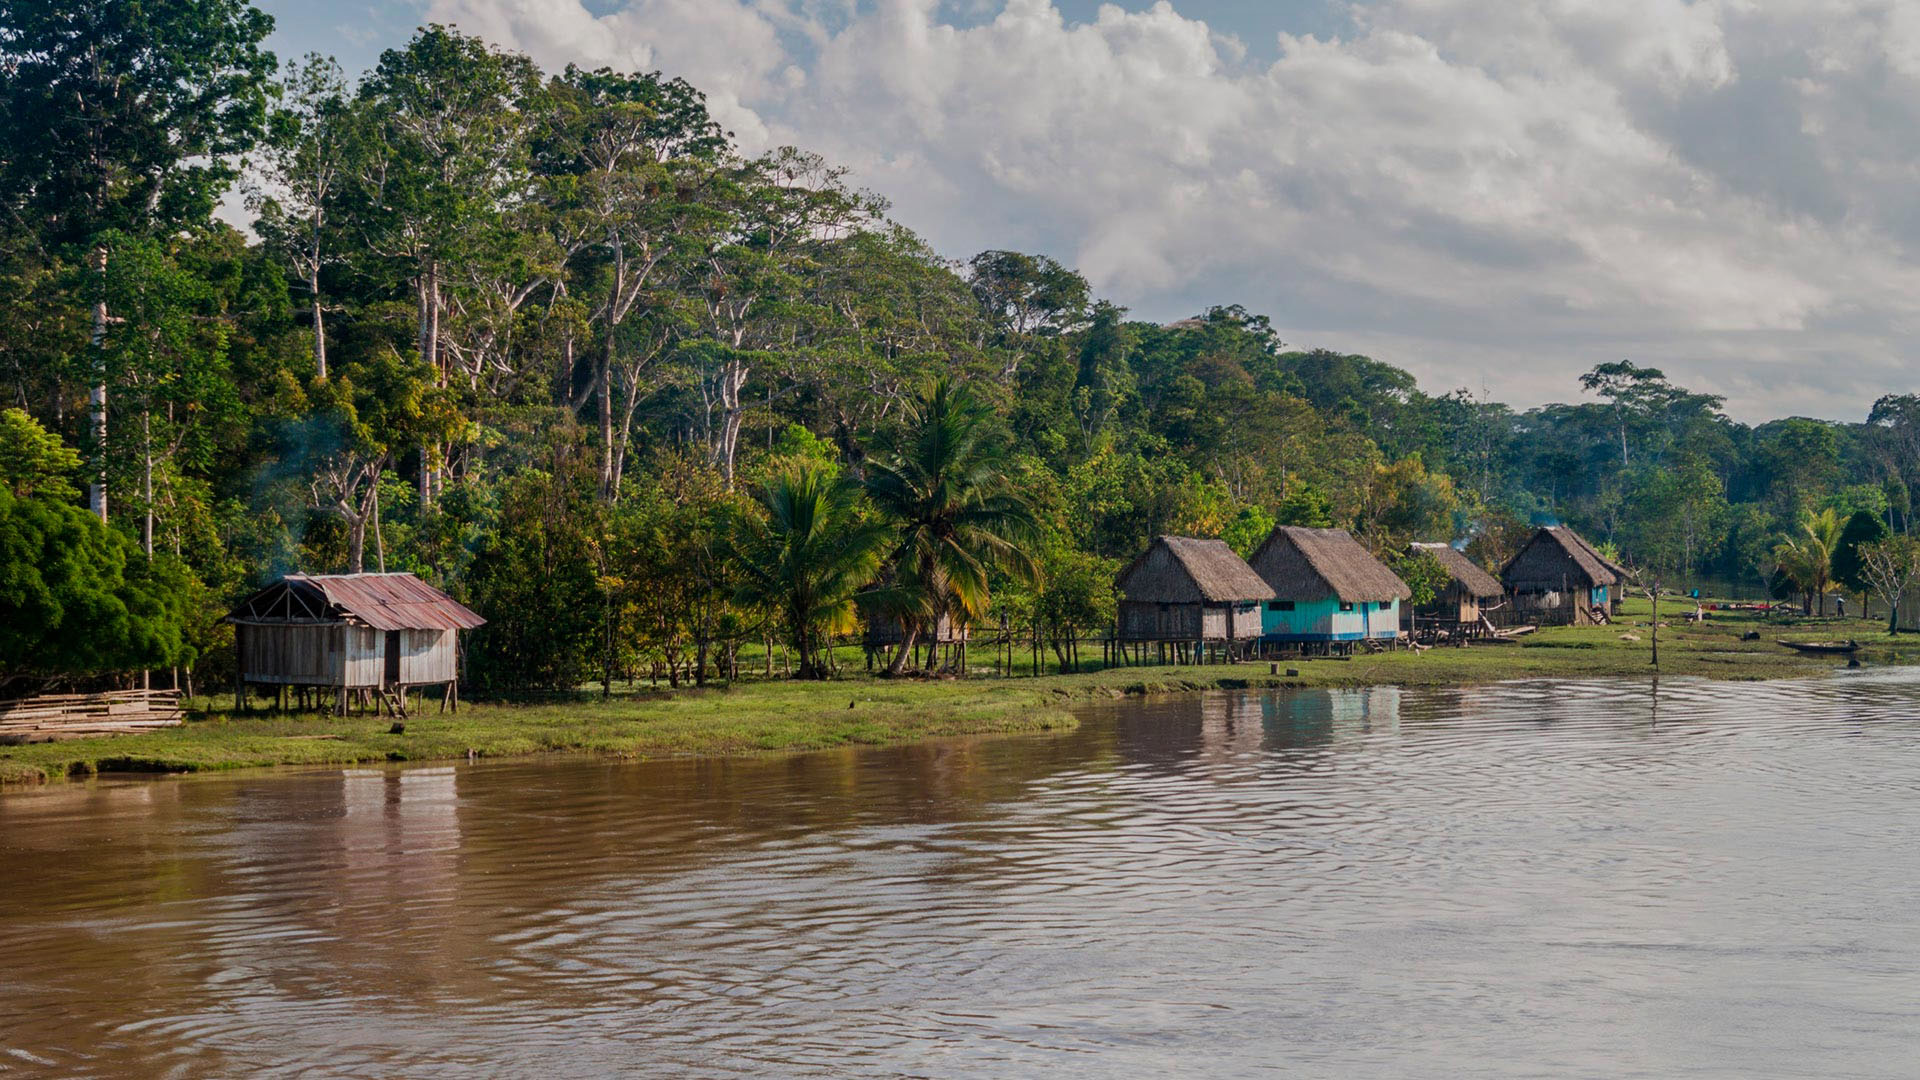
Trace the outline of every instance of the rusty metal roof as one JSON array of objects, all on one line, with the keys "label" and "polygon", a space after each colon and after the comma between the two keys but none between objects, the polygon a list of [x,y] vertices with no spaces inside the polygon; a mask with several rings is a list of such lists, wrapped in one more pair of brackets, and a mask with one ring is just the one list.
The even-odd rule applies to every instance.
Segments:
[{"label": "rusty metal roof", "polygon": [[[284,610],[287,618],[301,622],[323,614],[316,611],[308,613],[285,604],[274,605],[269,595],[279,589],[302,594],[317,591],[327,610],[323,615],[348,618],[379,630],[424,629],[473,629],[485,624],[484,619],[439,590],[406,573],[371,573],[352,575],[313,575],[291,574],[247,600],[229,617],[234,619],[276,621],[275,615]],[[316,605],[300,603],[300,609],[309,609]]]}]

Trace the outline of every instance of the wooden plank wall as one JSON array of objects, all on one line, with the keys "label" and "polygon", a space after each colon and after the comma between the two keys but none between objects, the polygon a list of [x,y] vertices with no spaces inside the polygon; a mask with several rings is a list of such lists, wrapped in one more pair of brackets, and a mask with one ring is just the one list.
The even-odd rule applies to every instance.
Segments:
[{"label": "wooden plank wall", "polygon": [[413,629],[401,632],[402,652],[400,671],[402,684],[413,686],[450,682],[456,679],[456,630]]},{"label": "wooden plank wall", "polygon": [[245,681],[259,683],[335,686],[340,684],[344,662],[343,639],[347,627],[341,624],[248,624],[241,628],[241,668]]},{"label": "wooden plank wall", "polygon": [[346,685],[350,687],[381,687],[384,683],[384,633],[370,628],[355,626],[342,627],[346,635],[345,663]]}]

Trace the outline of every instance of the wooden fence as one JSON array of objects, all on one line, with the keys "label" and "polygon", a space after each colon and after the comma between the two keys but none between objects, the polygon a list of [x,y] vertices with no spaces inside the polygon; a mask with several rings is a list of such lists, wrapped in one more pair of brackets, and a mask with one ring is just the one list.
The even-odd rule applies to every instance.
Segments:
[{"label": "wooden fence", "polygon": [[70,738],[132,733],[179,725],[182,721],[179,689],[136,689],[92,694],[49,694],[0,704],[0,743],[36,742]]}]

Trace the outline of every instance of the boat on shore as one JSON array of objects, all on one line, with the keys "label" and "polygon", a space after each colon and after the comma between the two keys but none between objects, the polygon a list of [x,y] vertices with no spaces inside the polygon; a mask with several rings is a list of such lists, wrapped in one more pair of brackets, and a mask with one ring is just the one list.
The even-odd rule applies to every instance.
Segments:
[{"label": "boat on shore", "polygon": [[1850,639],[1846,641],[1804,642],[1779,641],[1778,644],[1805,654],[1851,654],[1859,650],[1860,646],[1858,642]]}]

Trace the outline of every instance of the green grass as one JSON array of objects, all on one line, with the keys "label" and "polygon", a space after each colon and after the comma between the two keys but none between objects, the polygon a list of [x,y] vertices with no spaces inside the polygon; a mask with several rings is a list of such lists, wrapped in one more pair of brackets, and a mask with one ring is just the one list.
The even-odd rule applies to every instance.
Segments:
[{"label": "green grass", "polygon": [[[1225,666],[1118,668],[1081,674],[955,680],[875,679],[861,672],[827,683],[750,679],[732,687],[638,690],[549,704],[466,704],[456,716],[418,710],[401,735],[390,734],[386,716],[235,715],[209,705],[179,728],[137,735],[0,748],[0,784],[28,783],[107,772],[188,772],[280,765],[415,761],[573,751],[633,757],[742,754],[897,742],[938,737],[1064,730],[1075,723],[1066,705],[1098,697],[1260,686],[1347,687],[1370,685],[1443,686],[1526,678],[1644,677],[1652,672],[1648,601],[1636,599],[1613,626],[1546,629],[1512,644],[1281,662],[1273,675],[1265,662]],[[1868,659],[1892,659],[1909,642],[1920,653],[1920,635],[1890,639],[1879,625],[1858,619],[1768,622],[1744,613],[1716,613],[1699,627],[1683,621],[1692,605],[1669,601],[1662,604],[1661,673],[1738,680],[1807,676],[1834,669],[1834,659],[1801,657],[1775,641],[1855,638],[1869,648]],[[1741,640],[1747,631],[1761,631],[1762,641]]]}]

